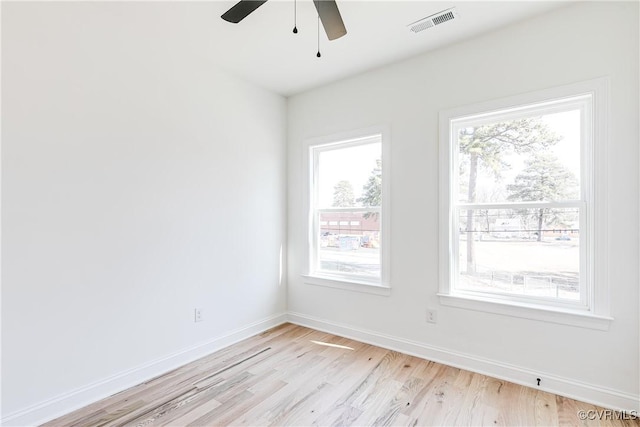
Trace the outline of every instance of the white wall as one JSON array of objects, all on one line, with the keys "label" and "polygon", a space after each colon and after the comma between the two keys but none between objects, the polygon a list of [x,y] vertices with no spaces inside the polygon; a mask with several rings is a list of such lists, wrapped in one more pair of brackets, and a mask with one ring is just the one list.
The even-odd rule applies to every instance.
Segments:
[{"label": "white wall", "polygon": [[[211,19],[204,3],[61,2],[57,3],[2,3],[2,381],[3,415],[7,416],[163,357],[212,340],[285,312],[286,286],[280,279],[280,250],[286,240],[286,99],[227,75],[206,56],[206,46],[215,42],[190,29],[194,22],[204,27]],[[205,322],[193,323],[193,308],[204,308]]]},{"label": "white wall", "polygon": [[[376,341],[424,350],[423,354],[439,355],[446,362],[480,368],[494,375],[520,375],[516,380],[534,385],[535,375],[555,379],[555,390],[612,406],[638,410],[639,379],[638,254],[638,73],[638,3],[586,2],[566,7],[486,35],[289,98],[289,252],[288,307],[294,318],[304,323]],[[447,109],[604,76],[611,76],[611,130],[609,168],[609,214],[611,313],[615,319],[608,332],[485,313],[438,305],[438,112]],[[305,182],[302,147],[304,139],[372,126],[387,123],[391,129],[391,275],[392,295],[387,297],[308,285],[303,282],[305,228],[302,198]],[[426,307],[438,308],[438,324],[425,323]]]}]

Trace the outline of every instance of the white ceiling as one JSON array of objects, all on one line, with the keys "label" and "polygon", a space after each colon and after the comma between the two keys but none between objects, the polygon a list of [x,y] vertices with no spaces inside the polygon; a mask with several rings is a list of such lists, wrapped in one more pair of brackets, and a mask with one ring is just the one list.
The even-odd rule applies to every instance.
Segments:
[{"label": "white ceiling", "polygon": [[[330,43],[322,30],[320,40],[321,58],[317,58],[317,16],[312,0],[297,0],[297,35],[293,35],[294,1],[270,0],[238,24],[231,24],[218,17],[235,4],[235,0],[207,3],[213,10],[209,29],[213,41],[209,46],[219,63],[232,72],[268,89],[287,96],[452,43],[526,19],[564,5],[567,2],[527,1],[374,1],[338,0],[338,5],[349,34]],[[455,6],[459,14],[459,18],[415,34],[408,30],[407,25],[422,18]]]}]

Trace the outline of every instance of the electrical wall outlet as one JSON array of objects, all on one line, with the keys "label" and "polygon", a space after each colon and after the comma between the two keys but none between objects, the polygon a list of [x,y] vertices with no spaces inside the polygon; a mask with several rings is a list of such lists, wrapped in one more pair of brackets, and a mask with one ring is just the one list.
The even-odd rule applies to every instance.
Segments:
[{"label": "electrical wall outlet", "polygon": [[201,322],[204,320],[203,313],[203,309],[201,308],[195,308],[194,311],[194,322]]},{"label": "electrical wall outlet", "polygon": [[426,321],[429,323],[437,324],[437,311],[433,309],[427,309],[426,317]]}]

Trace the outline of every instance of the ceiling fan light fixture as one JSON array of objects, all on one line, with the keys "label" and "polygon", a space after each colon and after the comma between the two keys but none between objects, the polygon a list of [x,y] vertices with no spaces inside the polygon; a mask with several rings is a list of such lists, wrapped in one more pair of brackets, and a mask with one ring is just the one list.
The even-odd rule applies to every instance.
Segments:
[{"label": "ceiling fan light fixture", "polygon": [[[347,31],[335,0],[312,0],[317,10],[320,21],[321,21],[329,40],[334,40],[346,35]],[[268,0],[240,0],[220,17],[225,21],[236,24],[239,23]],[[297,33],[297,5],[294,1],[294,33]]]}]

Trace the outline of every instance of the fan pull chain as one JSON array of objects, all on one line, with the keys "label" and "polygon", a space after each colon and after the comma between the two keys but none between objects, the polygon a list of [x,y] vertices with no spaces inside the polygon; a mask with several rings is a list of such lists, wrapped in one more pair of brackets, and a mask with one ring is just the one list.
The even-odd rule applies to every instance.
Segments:
[{"label": "fan pull chain", "polygon": [[294,0],[294,24],[293,33],[296,34],[298,33],[297,24],[297,0]]},{"label": "fan pull chain", "polygon": [[[318,12],[318,17],[317,36],[317,42],[318,50],[316,55],[319,59],[321,57],[320,48],[320,15]],[[317,4],[320,5],[321,1]]]}]

